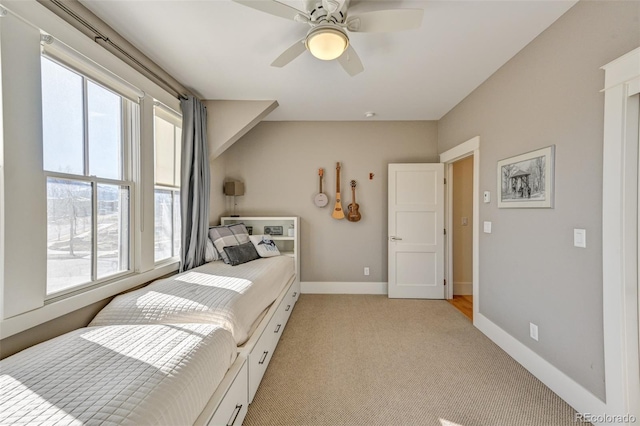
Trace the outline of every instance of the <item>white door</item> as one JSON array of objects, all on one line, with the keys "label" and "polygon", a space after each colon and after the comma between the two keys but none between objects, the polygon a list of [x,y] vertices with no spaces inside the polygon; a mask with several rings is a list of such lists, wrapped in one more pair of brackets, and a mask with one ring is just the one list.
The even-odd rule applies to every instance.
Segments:
[{"label": "white door", "polygon": [[389,164],[388,199],[388,294],[389,298],[410,298],[445,299],[444,287],[444,165],[439,163],[428,164]]}]

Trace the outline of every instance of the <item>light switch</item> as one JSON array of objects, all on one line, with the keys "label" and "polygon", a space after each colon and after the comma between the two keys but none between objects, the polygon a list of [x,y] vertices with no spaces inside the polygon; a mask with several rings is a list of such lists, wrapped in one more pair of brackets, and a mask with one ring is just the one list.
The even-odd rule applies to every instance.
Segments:
[{"label": "light switch", "polygon": [[466,217],[462,217],[462,221],[461,221],[462,226],[467,226],[468,224],[468,218]]},{"label": "light switch", "polygon": [[492,231],[492,222],[485,221],[484,224],[484,233],[491,233]]},{"label": "light switch", "polygon": [[574,229],[574,245],[575,247],[586,248],[586,230],[584,229]]},{"label": "light switch", "polygon": [[490,191],[484,191],[484,193],[483,197],[484,203],[490,203],[490,199],[491,199],[490,195]]}]

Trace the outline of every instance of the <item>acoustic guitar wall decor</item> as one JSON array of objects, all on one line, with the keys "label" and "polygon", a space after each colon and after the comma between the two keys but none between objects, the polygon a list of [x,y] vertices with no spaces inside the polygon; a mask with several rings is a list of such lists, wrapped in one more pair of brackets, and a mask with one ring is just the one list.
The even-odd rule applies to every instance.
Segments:
[{"label": "acoustic guitar wall decor", "polygon": [[359,206],[356,202],[355,192],[356,186],[356,181],[352,179],[350,183],[352,190],[352,202],[348,206],[347,220],[353,222],[360,221],[361,217],[359,210]]},{"label": "acoustic guitar wall decor", "polygon": [[336,168],[336,199],[333,212],[332,217],[339,220],[345,218],[344,212],[342,208],[340,190],[340,164],[338,161]]}]

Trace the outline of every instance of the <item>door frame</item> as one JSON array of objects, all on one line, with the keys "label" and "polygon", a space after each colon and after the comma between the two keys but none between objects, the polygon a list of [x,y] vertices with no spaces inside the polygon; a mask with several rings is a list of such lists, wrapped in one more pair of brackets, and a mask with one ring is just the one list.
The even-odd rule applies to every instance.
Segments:
[{"label": "door frame", "polygon": [[606,408],[609,413],[631,414],[640,419],[640,365],[639,330],[638,317],[640,309],[638,281],[638,214],[640,209],[638,203],[638,135],[640,100],[640,47],[602,67],[605,72],[604,99],[603,184],[603,226],[602,230],[603,282],[603,314]]},{"label": "door frame", "polygon": [[452,264],[453,254],[452,246],[453,202],[452,198],[453,192],[453,163],[466,157],[473,156],[473,200],[472,225],[473,229],[472,258],[473,318],[475,323],[479,309],[479,201],[480,137],[477,136],[440,154],[440,162],[444,163],[446,180],[445,197],[445,226],[448,231],[445,240],[445,276],[447,280],[448,286],[445,290],[445,299],[453,299],[453,268]]}]

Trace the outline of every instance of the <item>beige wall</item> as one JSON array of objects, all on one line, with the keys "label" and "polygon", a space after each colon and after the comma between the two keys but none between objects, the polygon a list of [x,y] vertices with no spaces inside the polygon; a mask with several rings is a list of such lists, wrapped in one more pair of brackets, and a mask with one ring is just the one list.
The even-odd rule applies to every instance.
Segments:
[{"label": "beige wall", "polygon": [[[437,162],[437,124],[433,122],[262,122],[220,156],[224,163],[225,177],[244,181],[247,193],[237,200],[240,215],[296,215],[301,217],[301,280],[315,282],[387,282],[387,163],[418,162]],[[362,217],[360,223],[332,219],[331,214],[335,199],[335,166],[338,161],[342,163],[341,180],[344,208],[351,202],[350,180],[357,180],[357,199]],[[330,202],[326,208],[317,208],[312,201],[318,190],[318,168],[325,168],[325,193],[329,194]],[[222,180],[212,180],[213,196],[218,199],[222,189]],[[364,266],[370,267],[370,276],[363,276]],[[217,215],[221,208],[215,204],[212,209]],[[230,213],[231,205],[227,203],[224,212]],[[368,179],[369,173],[374,173],[373,181]]]},{"label": "beige wall", "polygon": [[[640,45],[639,2],[581,1],[558,20],[439,121],[439,153],[475,136],[480,135],[480,191],[492,191],[491,204],[480,203],[480,221],[492,221],[493,234],[480,233],[480,313],[600,398],[605,398],[603,349],[602,278],[602,159],[603,125],[603,72],[598,68]],[[497,209],[496,166],[498,160],[550,145],[556,145],[555,207],[551,209]],[[587,232],[587,249],[574,248],[573,243],[573,228],[584,228]],[[529,321],[539,325],[539,342],[529,338]]]},{"label": "beige wall", "polygon": [[[452,204],[452,257],[454,294],[458,295],[467,294],[472,294],[472,273],[473,211],[473,157],[468,157],[453,163]],[[463,218],[467,219],[467,225],[462,224]]]}]

